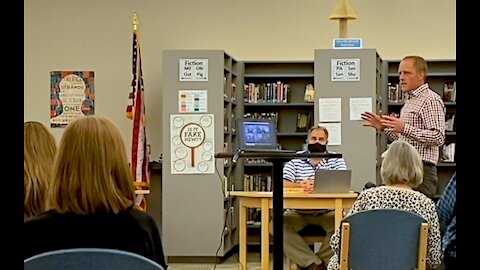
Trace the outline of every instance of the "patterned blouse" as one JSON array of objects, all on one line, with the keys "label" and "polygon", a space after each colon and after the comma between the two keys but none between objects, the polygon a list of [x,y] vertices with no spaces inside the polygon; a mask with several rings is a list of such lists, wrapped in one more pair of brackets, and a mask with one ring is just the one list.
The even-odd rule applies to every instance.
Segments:
[{"label": "patterned blouse", "polygon": [[[420,192],[403,189],[398,189],[381,186],[364,190],[360,194],[347,215],[348,216],[361,211],[377,209],[399,209],[413,212],[425,218],[429,225],[428,247],[427,254],[427,268],[432,269],[441,264],[443,257],[441,246],[441,239],[439,221],[435,203],[429,198]],[[328,270],[339,270],[339,242],[340,238],[338,227],[330,240],[330,245],[334,252],[328,265]]]}]

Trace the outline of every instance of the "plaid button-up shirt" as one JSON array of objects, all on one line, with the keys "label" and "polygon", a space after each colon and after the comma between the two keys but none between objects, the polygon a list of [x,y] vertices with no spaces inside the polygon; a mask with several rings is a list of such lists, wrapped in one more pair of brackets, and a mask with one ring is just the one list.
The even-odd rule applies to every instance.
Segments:
[{"label": "plaid button-up shirt", "polygon": [[408,93],[408,98],[400,112],[400,119],[405,120],[405,126],[403,132],[398,133],[385,129],[385,133],[390,140],[394,140],[398,139],[407,141],[415,147],[424,161],[437,165],[439,158],[439,147],[445,142],[445,119],[446,109],[442,100],[438,94],[429,88],[429,85],[426,83],[416,89]]}]

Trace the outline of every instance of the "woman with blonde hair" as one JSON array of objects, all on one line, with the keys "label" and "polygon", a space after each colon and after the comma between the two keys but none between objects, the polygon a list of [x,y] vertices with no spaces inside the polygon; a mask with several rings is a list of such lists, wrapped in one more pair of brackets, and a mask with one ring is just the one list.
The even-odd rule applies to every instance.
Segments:
[{"label": "woman with blonde hair", "polygon": [[56,152],[56,142],[54,137],[46,127],[42,123],[35,121],[24,122],[24,221],[32,216],[42,213],[45,209],[45,200],[48,184],[51,180],[52,174],[53,164]]},{"label": "woman with blonde hair", "polygon": [[[422,183],[423,177],[423,163],[420,155],[416,149],[408,142],[401,140],[396,140],[391,144],[386,152],[385,152],[380,171],[384,186],[374,187],[366,189],[361,192],[350,210],[346,215],[349,216],[358,212],[379,209],[398,209],[412,212],[421,216],[426,220],[429,225],[427,260],[426,259],[427,269],[434,269],[441,264],[443,257],[441,246],[441,240],[439,220],[435,203],[427,196],[413,189]],[[328,270],[334,270],[339,269],[339,247],[340,233],[338,227],[330,240],[330,245],[334,252],[328,265]]]},{"label": "woman with blonde hair", "polygon": [[53,181],[49,187],[47,205],[50,210],[24,223],[24,239],[26,239],[24,259],[48,251],[69,248],[93,247],[100,248],[109,248],[133,252],[153,260],[167,268],[164,256],[159,230],[153,218],[147,213],[140,210],[134,206],[134,193],[133,176],[128,163],[124,141],[117,126],[107,118],[96,116],[86,116],[76,119],[70,123],[66,129],[61,140],[57,157],[55,161]]}]

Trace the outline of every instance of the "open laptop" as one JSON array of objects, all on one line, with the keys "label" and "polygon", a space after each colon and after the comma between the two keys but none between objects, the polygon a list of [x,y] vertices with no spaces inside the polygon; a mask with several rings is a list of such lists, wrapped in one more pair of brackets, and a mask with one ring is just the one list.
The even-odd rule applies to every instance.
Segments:
[{"label": "open laptop", "polygon": [[297,150],[292,150],[278,149],[277,142],[277,134],[275,120],[273,119],[253,119],[245,118],[243,119],[237,119],[236,125],[239,138],[239,147],[241,151],[248,152],[280,152],[295,153]]},{"label": "open laptop", "polygon": [[314,188],[313,193],[350,193],[351,178],[352,170],[316,170],[315,175]]}]

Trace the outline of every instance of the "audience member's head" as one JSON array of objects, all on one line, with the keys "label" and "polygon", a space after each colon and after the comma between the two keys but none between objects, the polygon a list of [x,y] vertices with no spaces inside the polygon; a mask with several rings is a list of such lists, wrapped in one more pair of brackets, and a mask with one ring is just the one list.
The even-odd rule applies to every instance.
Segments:
[{"label": "audience member's head", "polygon": [[386,185],[405,184],[413,188],[418,186],[423,180],[423,165],[422,160],[417,150],[408,142],[400,140],[395,140],[389,147],[384,156],[380,172],[383,181]]},{"label": "audience member's head", "polygon": [[328,130],[324,127],[319,125],[315,125],[308,130],[307,143],[307,149],[311,152],[326,152],[327,150],[326,146],[328,143]]},{"label": "audience member's head", "polygon": [[34,121],[29,121],[24,123],[24,219],[38,214],[46,210],[45,207],[45,201],[48,184],[51,181],[53,164],[56,152],[56,142],[54,137],[46,127],[42,123]]},{"label": "audience member's head", "polygon": [[117,126],[107,118],[96,116],[86,116],[74,120],[67,127],[60,142],[58,155],[55,161],[53,181],[50,186],[48,196],[48,207],[60,213],[89,214],[99,212],[107,212],[118,213],[134,205],[134,193],[133,178],[129,166],[123,139]]}]

